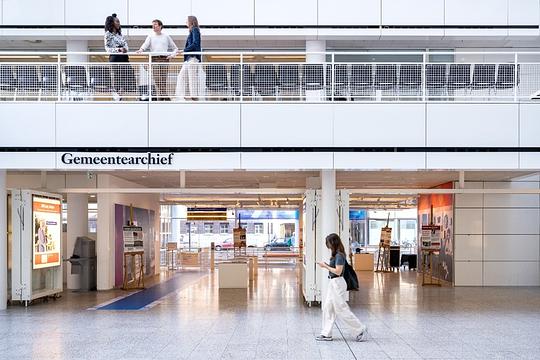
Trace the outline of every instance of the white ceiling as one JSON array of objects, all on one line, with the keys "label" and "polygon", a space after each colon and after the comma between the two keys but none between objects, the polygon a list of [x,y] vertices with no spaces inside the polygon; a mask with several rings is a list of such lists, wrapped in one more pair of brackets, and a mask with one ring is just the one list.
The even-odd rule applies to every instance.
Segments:
[{"label": "white ceiling", "polygon": [[[187,171],[185,177],[187,188],[280,188],[286,189],[306,187],[306,180],[311,177],[318,177],[319,173],[315,171],[208,171]],[[446,182],[459,180],[459,173],[455,171],[337,171],[336,182],[338,188],[356,189],[369,188],[430,188]],[[109,173],[121,178],[147,187],[158,188],[171,188],[180,187],[180,172],[164,172],[117,171]],[[521,171],[472,171],[464,173],[466,181],[505,181],[534,173]]]}]

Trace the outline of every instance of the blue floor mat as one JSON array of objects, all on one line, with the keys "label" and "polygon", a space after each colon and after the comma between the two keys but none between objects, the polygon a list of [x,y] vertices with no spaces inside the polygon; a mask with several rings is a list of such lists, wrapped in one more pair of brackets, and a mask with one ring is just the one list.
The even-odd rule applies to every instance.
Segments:
[{"label": "blue floor mat", "polygon": [[106,305],[97,308],[97,310],[140,310],[152,303],[177,290],[185,283],[185,279],[183,280],[181,276],[177,276],[171,279],[170,279],[146,289],[140,291]]}]

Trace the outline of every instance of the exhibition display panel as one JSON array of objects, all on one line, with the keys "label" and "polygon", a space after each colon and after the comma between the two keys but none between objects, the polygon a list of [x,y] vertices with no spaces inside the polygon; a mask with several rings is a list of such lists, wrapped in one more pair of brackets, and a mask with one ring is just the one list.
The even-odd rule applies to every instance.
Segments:
[{"label": "exhibition display panel", "polygon": [[62,233],[61,209],[62,199],[60,195],[35,191],[18,189],[11,191],[12,207],[12,227],[13,231],[12,244],[11,300],[27,303],[35,299],[55,295],[63,292],[62,273],[61,237]]}]

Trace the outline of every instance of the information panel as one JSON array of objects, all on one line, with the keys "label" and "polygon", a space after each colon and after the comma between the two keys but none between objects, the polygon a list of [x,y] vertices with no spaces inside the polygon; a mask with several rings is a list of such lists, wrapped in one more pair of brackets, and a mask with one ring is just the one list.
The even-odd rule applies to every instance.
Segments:
[{"label": "information panel", "polygon": [[144,250],[143,235],[143,231],[142,227],[136,226],[123,226],[124,252],[143,251]]},{"label": "information panel", "polygon": [[384,227],[381,229],[380,244],[386,247],[389,247],[391,244],[392,232],[392,228],[388,227]]},{"label": "information panel", "polygon": [[32,196],[33,210],[33,269],[37,269],[51,267],[60,265],[61,231],[61,201],[58,199],[49,198],[38,196]]}]

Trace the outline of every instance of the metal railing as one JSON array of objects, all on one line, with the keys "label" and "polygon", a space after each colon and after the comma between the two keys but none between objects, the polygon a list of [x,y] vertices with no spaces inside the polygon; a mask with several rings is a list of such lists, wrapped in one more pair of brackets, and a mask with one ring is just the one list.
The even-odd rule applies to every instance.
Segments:
[{"label": "metal railing", "polygon": [[[132,54],[130,63],[108,63],[106,53],[40,53],[0,52],[0,101],[229,101],[241,102],[252,101],[348,102],[363,101],[498,101],[509,102],[526,101],[536,97],[540,89],[540,52],[408,52],[272,53],[246,52],[242,53],[204,52],[202,62],[192,61],[182,62],[182,54],[170,60],[163,56]],[[83,62],[68,61],[72,57],[85,57],[91,59]]]}]

